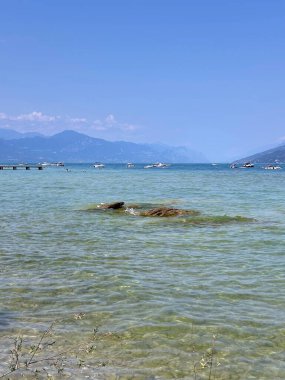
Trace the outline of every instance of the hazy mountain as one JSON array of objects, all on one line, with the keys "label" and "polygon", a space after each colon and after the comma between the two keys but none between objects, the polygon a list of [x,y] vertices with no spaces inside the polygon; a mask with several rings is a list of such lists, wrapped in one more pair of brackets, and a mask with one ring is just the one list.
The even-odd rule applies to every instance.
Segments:
[{"label": "hazy mountain", "polygon": [[201,154],[183,147],[172,147],[160,145],[144,144],[137,144],[123,141],[111,142],[102,139],[94,138],[88,136],[74,131],[65,131],[50,137],[39,136],[33,137],[25,137],[10,139],[1,138],[0,132],[0,162],[30,162],[53,161],[76,162],[92,162],[99,161],[109,163],[132,162],[155,162],[160,161],[172,163],[193,162],[207,162],[207,159]]},{"label": "hazy mountain", "polygon": [[248,161],[256,163],[272,163],[276,161],[283,162],[285,162],[285,145],[282,145],[277,147],[249,156],[242,159],[237,160],[237,162],[243,162]]},{"label": "hazy mountain", "polygon": [[33,132],[21,133],[14,130],[4,128],[0,128],[0,139],[9,140],[14,139],[18,139],[30,137],[42,136],[44,136],[36,132]]}]

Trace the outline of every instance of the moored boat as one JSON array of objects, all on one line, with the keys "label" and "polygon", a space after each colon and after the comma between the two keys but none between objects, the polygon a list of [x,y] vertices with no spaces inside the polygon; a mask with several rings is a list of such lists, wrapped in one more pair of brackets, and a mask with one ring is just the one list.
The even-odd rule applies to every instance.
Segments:
[{"label": "moored boat", "polygon": [[157,162],[159,163],[156,163],[144,166],[145,169],[152,168],[165,168],[171,166],[168,164],[163,163]]},{"label": "moored boat", "polygon": [[266,170],[277,170],[282,169],[280,166],[271,164],[269,164],[263,168]]},{"label": "moored boat", "polygon": [[100,169],[105,167],[106,166],[102,163],[96,162],[93,166],[96,168]]},{"label": "moored boat", "polygon": [[42,162],[44,163],[39,163],[39,165],[44,166],[53,166],[60,167],[64,167],[64,163],[62,162]]},{"label": "moored boat", "polygon": [[243,168],[253,168],[254,166],[254,164],[250,162],[246,162],[240,167]]},{"label": "moored boat", "polygon": [[169,164],[161,163],[156,163],[155,162],[154,167],[159,168],[164,168],[169,166]]}]

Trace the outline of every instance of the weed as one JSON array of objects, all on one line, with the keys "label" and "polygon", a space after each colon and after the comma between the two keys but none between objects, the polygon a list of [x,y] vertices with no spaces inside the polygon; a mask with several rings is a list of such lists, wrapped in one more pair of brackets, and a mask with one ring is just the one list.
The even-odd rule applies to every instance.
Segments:
[{"label": "weed", "polygon": [[[78,347],[75,351],[71,349],[55,353],[52,349],[56,342],[52,337],[54,333],[54,328],[56,324],[64,322],[62,320],[52,322],[49,326],[40,336],[35,344],[31,344],[21,336],[14,338],[13,347],[9,352],[10,356],[8,371],[3,374],[0,374],[0,379],[3,379],[15,372],[20,372],[21,374],[25,371],[33,372],[36,379],[41,373],[45,373],[45,375],[48,379],[52,379],[53,377],[51,373],[55,371],[59,374],[62,374],[67,360],[70,360],[71,356],[77,355],[81,352],[88,354],[93,352],[96,348],[95,344],[85,343]],[[85,315],[84,313],[74,314],[74,320],[82,319]],[[91,340],[95,339],[98,329],[96,328],[93,332]],[[79,367],[83,366],[84,360],[79,359]]]}]

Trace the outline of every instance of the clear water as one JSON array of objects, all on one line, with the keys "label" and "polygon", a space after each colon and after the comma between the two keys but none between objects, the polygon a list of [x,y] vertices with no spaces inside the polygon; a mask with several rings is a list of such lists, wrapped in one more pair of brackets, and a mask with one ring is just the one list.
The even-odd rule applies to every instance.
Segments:
[{"label": "clear water", "polygon": [[[126,169],[125,165],[108,165],[102,171],[87,165],[66,165],[65,168],[48,168],[42,171],[32,170],[0,171],[1,214],[0,219],[0,301],[0,375],[6,371],[12,337],[23,335],[25,339],[37,339],[53,320],[63,320],[55,331],[56,341],[52,348],[54,353],[67,349],[70,354],[87,342],[93,342],[92,352],[80,352],[66,367],[67,378],[121,379],[285,379],[284,353],[285,347],[285,291],[284,258],[285,222],[284,189],[285,171],[266,171],[261,168],[232,170],[226,165],[173,165],[169,168],[144,170],[142,164],[133,169]],[[192,209],[202,212],[197,218],[150,218],[117,211],[95,212],[90,211],[97,203],[123,201],[127,204],[162,205],[179,208]],[[81,312],[85,314],[84,318],[76,320],[73,316]],[[207,363],[209,352],[213,352],[211,365]],[[78,357],[84,359],[84,365],[77,365]],[[98,330],[94,339],[90,338],[94,329]]]}]

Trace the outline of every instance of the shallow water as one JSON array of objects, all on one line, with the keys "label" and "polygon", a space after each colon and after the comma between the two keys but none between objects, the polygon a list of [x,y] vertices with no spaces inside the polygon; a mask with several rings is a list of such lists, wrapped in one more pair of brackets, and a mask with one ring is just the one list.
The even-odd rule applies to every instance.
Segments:
[{"label": "shallow water", "polygon": [[[285,347],[284,317],[285,313],[284,236],[285,219],[284,196],[285,171],[266,171],[259,167],[246,170],[230,170],[227,165],[173,165],[166,169],[126,169],[124,165],[108,165],[101,171],[86,165],[68,165],[64,168],[48,168],[42,171],[0,171],[1,212],[0,245],[1,274],[0,295],[2,308],[0,314],[0,374],[5,372],[12,342],[9,338],[24,334],[26,341],[37,340],[52,321],[62,319],[55,331],[56,343],[51,347],[54,353],[68,347],[70,357],[63,373],[70,378],[119,379],[285,379],[284,351]],[[200,211],[198,216],[170,218],[141,217],[135,213],[111,211],[87,212],[99,203],[123,201],[128,205],[140,204],[146,209],[159,205]],[[78,365],[71,353],[92,340],[92,352],[81,351],[76,355],[84,360],[84,365]],[[73,315],[83,312],[84,318],[76,320]],[[212,363],[206,362],[213,347]]]}]

